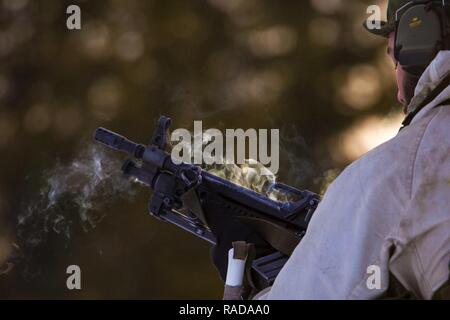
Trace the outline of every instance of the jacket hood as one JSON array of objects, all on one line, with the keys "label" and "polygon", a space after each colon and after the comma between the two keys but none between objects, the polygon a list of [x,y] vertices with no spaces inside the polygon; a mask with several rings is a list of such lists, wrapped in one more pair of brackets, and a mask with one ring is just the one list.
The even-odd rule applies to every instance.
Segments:
[{"label": "jacket hood", "polygon": [[[446,50],[447,51],[440,51],[435,58],[423,73],[419,80],[415,90],[415,94],[411,102],[407,108],[407,114],[414,112],[417,108],[424,100],[428,96],[432,90],[436,88],[446,75],[447,76],[450,72],[450,51]],[[413,122],[420,118],[429,110],[437,106],[441,103],[450,98],[450,87],[447,87],[430,103],[421,110],[414,119]]]}]

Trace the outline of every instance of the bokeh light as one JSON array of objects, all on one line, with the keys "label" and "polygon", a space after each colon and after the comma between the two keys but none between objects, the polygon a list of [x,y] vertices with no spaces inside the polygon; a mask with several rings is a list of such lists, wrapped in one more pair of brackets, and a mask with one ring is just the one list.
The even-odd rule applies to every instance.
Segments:
[{"label": "bokeh light", "polygon": [[387,117],[373,116],[364,117],[342,133],[336,138],[331,139],[330,146],[330,152],[335,160],[339,162],[344,163],[360,158],[361,156],[385,142],[395,137],[398,132],[404,117],[401,111],[399,111],[392,114]]},{"label": "bokeh light", "polygon": [[[57,163],[64,163],[78,156],[81,147],[89,143],[94,129],[99,126],[106,126],[147,144],[156,118],[162,114],[173,118],[174,127],[192,129],[193,120],[202,120],[205,128],[279,128],[284,138],[279,181],[320,192],[325,180],[331,180],[327,172],[338,172],[369,149],[393,136],[399,128],[401,113],[395,99],[394,68],[386,53],[386,41],[367,33],[362,27],[368,4],[385,5],[386,1],[311,0],[305,1],[234,0],[186,1],[126,0],[78,1],[82,11],[82,30],[70,31],[65,28],[65,1],[0,0],[0,146],[3,156],[0,160],[0,198],[4,205],[0,206],[0,259],[8,254],[14,239],[18,213],[41,188],[45,173]],[[56,241],[49,241],[45,277],[29,282],[17,276],[0,277],[0,297],[78,298],[216,298],[221,296],[222,285],[209,261],[209,245],[166,224],[157,222],[146,214],[148,192],[140,189],[140,193],[133,203],[121,201],[105,210],[106,217],[94,232],[76,234],[70,248],[62,249]],[[83,264],[90,274],[90,285],[80,293],[71,293],[59,285],[58,275],[70,259]],[[150,252],[157,252],[160,256],[156,262]]]},{"label": "bokeh light", "polygon": [[377,69],[370,65],[355,65],[347,73],[345,81],[339,89],[340,95],[348,107],[358,110],[370,108],[376,104],[381,94],[381,79]]}]

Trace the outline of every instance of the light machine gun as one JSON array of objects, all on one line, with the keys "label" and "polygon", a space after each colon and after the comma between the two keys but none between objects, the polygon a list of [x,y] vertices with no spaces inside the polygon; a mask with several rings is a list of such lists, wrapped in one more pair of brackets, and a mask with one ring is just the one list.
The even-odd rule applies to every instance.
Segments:
[{"label": "light machine gun", "polygon": [[[277,182],[270,186],[271,190],[284,194],[289,201],[275,201],[263,194],[251,190],[214,175],[194,165],[186,163],[175,163],[166,149],[168,143],[167,139],[171,122],[169,118],[161,116],[157,124],[151,143],[147,146],[133,142],[118,134],[103,128],[98,128],[95,133],[95,140],[114,150],[126,153],[130,158],[123,163],[122,170],[125,175],[149,187],[153,190],[148,209],[152,216],[173,224],[217,246],[222,245],[229,249],[232,241],[247,241],[248,239],[217,237],[216,231],[218,224],[233,235],[236,229],[249,234],[255,234],[267,244],[269,251],[265,250],[262,254],[257,252],[252,264],[251,274],[254,282],[261,289],[270,286],[305,233],[310,219],[320,200],[319,196],[309,191],[303,191]],[[217,212],[225,213],[218,216]]]}]

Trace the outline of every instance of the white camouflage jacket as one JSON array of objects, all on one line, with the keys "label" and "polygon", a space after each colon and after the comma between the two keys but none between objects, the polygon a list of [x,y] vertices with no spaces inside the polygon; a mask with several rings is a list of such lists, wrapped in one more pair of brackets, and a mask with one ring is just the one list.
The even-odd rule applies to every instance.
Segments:
[{"label": "white camouflage jacket", "polygon": [[[389,272],[406,288],[419,298],[430,299],[435,291],[449,279],[450,247],[450,106],[439,106],[450,97],[450,87],[448,87],[422,110],[407,127],[391,140],[371,151],[349,166],[330,186],[312,219],[307,233],[277,278],[272,288],[258,295],[258,299],[372,299],[382,296],[389,286]],[[441,51],[422,76],[416,89],[416,95],[408,109],[410,113],[450,70],[450,51]],[[380,272],[380,285],[377,289],[377,267]]]}]

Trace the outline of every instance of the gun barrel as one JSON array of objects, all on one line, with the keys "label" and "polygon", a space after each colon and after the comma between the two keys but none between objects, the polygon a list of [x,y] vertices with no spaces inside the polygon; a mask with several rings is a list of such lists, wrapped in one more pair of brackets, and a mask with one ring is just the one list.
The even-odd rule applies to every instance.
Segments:
[{"label": "gun barrel", "polygon": [[146,148],[142,145],[131,141],[124,137],[116,133],[104,128],[99,128],[95,130],[94,138],[95,140],[116,151],[124,152],[135,157],[139,159],[142,158],[144,152]]}]

